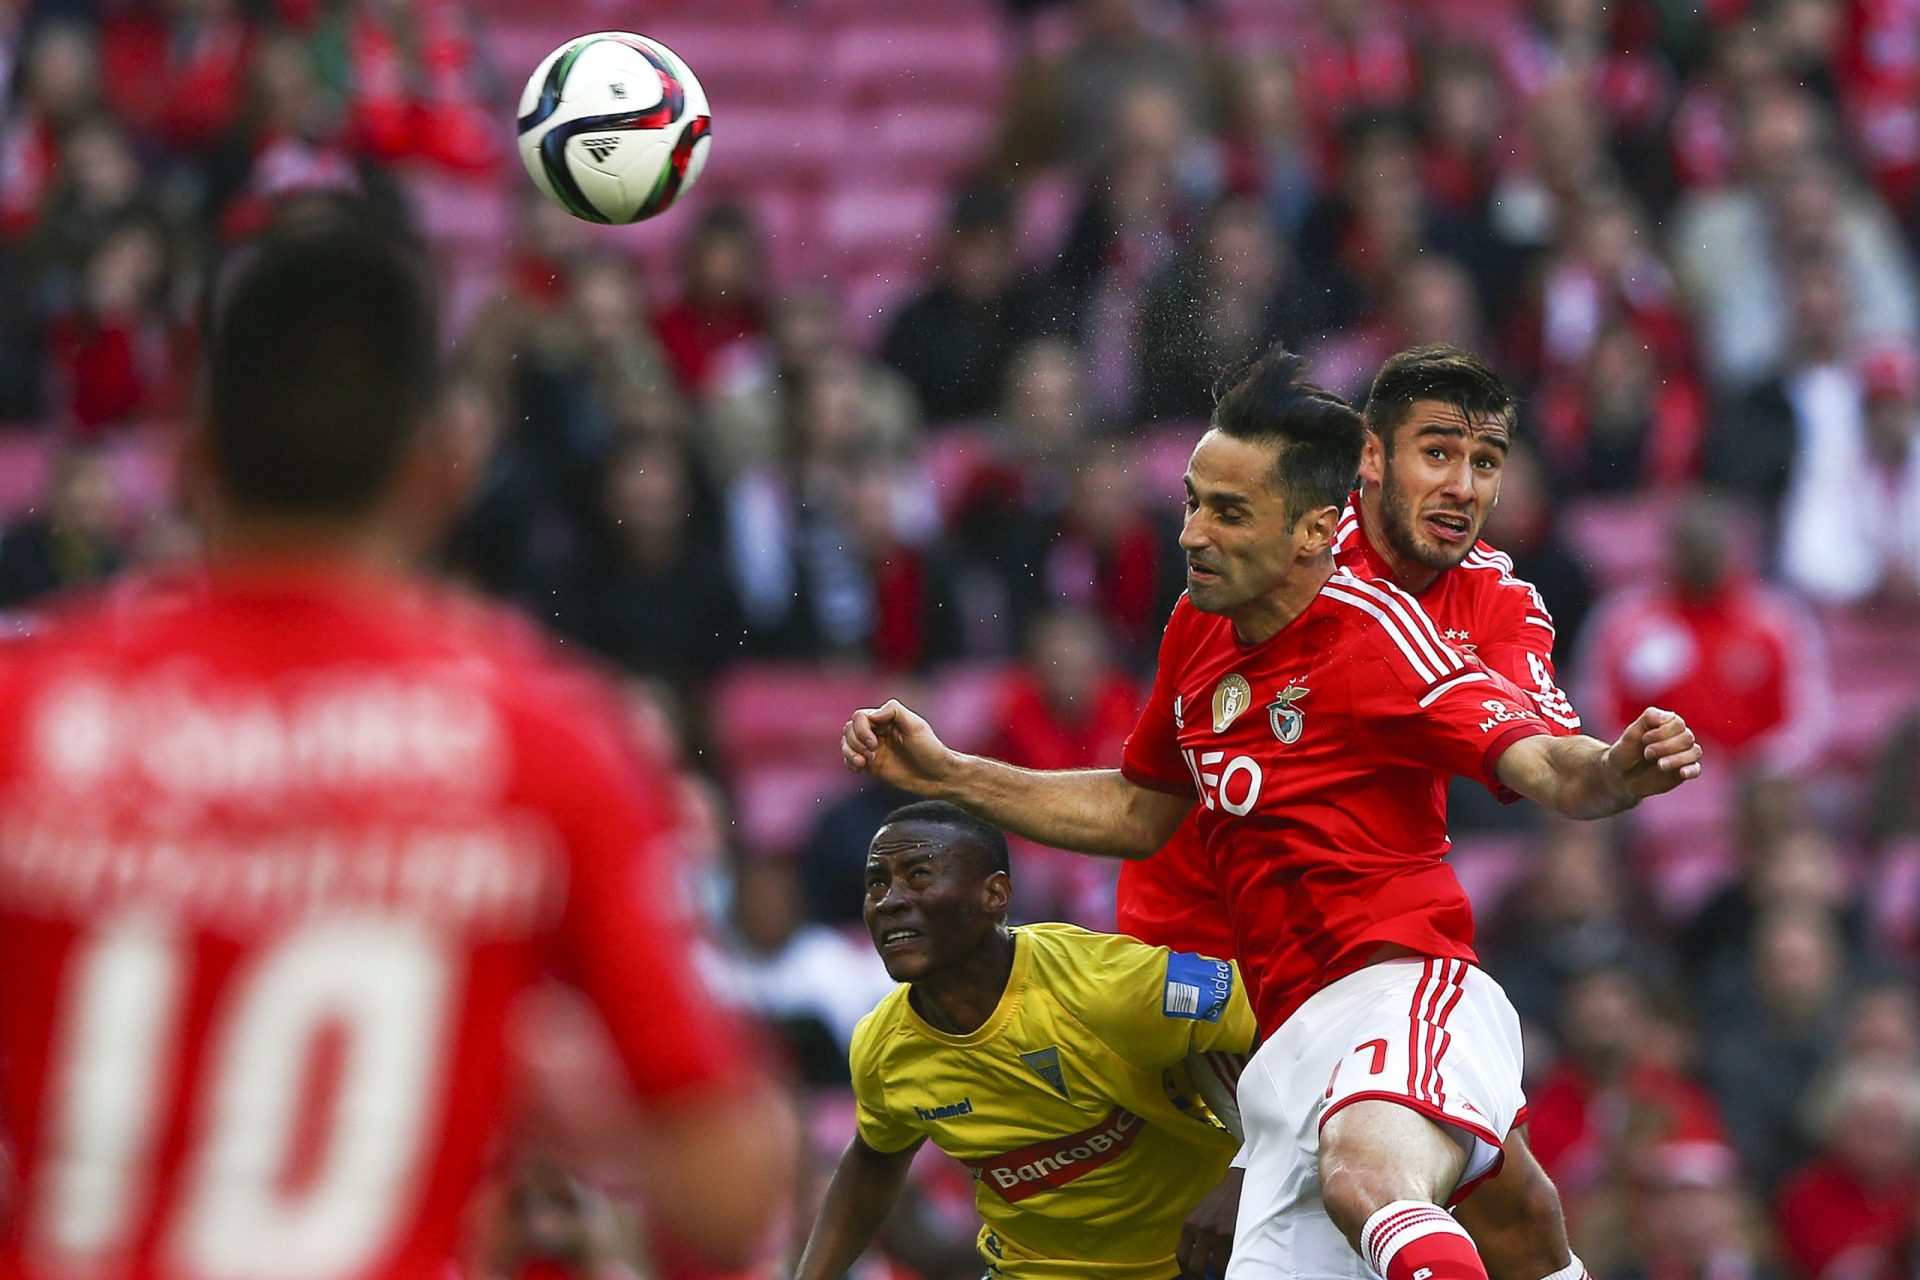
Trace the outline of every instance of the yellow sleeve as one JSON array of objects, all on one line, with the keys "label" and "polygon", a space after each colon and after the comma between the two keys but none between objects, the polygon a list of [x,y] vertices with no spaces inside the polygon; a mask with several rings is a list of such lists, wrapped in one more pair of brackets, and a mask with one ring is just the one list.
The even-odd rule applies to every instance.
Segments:
[{"label": "yellow sleeve", "polygon": [[1159,1070],[1181,1062],[1191,1053],[1214,1051],[1242,1053],[1252,1051],[1256,1035],[1255,1021],[1239,970],[1231,962],[1149,946],[1130,939],[1115,937],[1102,942],[1095,972],[1105,996],[1090,1021],[1114,1051],[1141,1070]]},{"label": "yellow sleeve", "polygon": [[856,1133],[869,1148],[885,1153],[895,1153],[916,1145],[925,1136],[889,1107],[879,1047],[884,1038],[887,1006],[883,1005],[857,1024],[850,1046],[850,1069],[856,1102]]}]

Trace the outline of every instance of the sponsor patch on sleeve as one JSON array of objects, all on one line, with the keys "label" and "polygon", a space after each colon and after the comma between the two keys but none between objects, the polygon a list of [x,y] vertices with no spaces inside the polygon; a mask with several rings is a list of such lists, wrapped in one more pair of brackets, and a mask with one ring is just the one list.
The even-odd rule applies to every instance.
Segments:
[{"label": "sponsor patch on sleeve", "polygon": [[1168,956],[1163,1006],[1163,1016],[1213,1022],[1219,1021],[1228,1006],[1233,990],[1234,978],[1231,964],[1197,954],[1173,952]]}]

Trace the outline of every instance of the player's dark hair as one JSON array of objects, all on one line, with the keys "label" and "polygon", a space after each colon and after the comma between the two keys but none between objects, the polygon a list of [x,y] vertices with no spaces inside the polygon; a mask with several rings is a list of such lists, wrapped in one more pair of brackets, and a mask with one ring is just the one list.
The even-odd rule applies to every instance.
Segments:
[{"label": "player's dark hair", "polygon": [[1505,381],[1486,361],[1471,352],[1442,343],[1412,348],[1395,354],[1384,363],[1374,379],[1365,404],[1364,417],[1367,429],[1377,435],[1390,452],[1394,444],[1394,433],[1405,422],[1416,402],[1435,401],[1455,407],[1471,422],[1497,416],[1511,434],[1516,423],[1516,401]]},{"label": "player's dark hair", "polygon": [[963,843],[973,851],[983,876],[995,873],[1010,874],[1010,861],[1005,834],[997,827],[948,801],[922,800],[897,808],[883,820],[883,827],[906,823],[945,827],[965,837]]},{"label": "player's dark hair", "polygon": [[1364,435],[1360,415],[1342,399],[1314,383],[1303,358],[1277,346],[1244,370],[1217,401],[1210,425],[1226,437],[1276,448],[1277,453],[1270,482],[1286,499],[1290,523],[1318,508],[1343,504],[1357,479]]},{"label": "player's dark hair", "polygon": [[238,506],[253,513],[302,516],[348,516],[370,508],[388,486],[437,393],[439,351],[433,294],[421,267],[394,242],[362,226],[325,222],[269,235],[233,275],[215,309],[208,352],[208,424],[212,467],[224,495]]}]

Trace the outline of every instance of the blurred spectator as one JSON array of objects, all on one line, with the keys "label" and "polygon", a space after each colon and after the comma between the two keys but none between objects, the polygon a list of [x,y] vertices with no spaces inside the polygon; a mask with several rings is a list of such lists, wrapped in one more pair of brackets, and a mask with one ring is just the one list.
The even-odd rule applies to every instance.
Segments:
[{"label": "blurred spectator", "polygon": [[[93,114],[74,121],[64,134],[56,182],[46,194],[41,223],[30,245],[37,300],[44,311],[72,307],[82,290],[80,277],[106,234],[137,218],[158,221],[159,212],[131,138],[118,122],[106,114]],[[161,246],[173,253],[175,244]]]},{"label": "blurred spectator", "polygon": [[931,287],[906,303],[885,337],[881,357],[911,381],[925,416],[935,423],[984,416],[1001,401],[1007,368],[1019,343],[1056,321],[1048,314],[1050,304],[1039,281],[1022,279],[1014,250],[1012,205],[1005,192],[997,187],[975,187],[960,195],[953,207],[945,246]]},{"label": "blurred spectator", "polygon": [[1822,1154],[1791,1174],[1776,1197],[1776,1215],[1786,1262],[1801,1280],[1831,1280],[1868,1275],[1867,1261],[1892,1251],[1906,1233],[1920,1198],[1920,1073],[1911,1064],[1844,1062],[1813,1098],[1809,1110],[1811,1126]]},{"label": "blurred spectator", "polygon": [[1323,135],[1329,135],[1345,120],[1399,110],[1411,104],[1416,87],[1416,61],[1406,27],[1382,0],[1313,0],[1310,9],[1312,21],[1303,25],[1295,57],[1303,87],[1302,99]]},{"label": "blurred spectator", "polygon": [[1792,295],[1780,267],[1800,254],[1832,254],[1853,301],[1850,309],[1853,332],[1868,339],[1911,333],[1920,317],[1912,261],[1883,205],[1872,194],[1855,189],[1832,159],[1831,123],[1819,101],[1803,90],[1777,87],[1755,97],[1747,107],[1742,127],[1740,184],[1692,197],[1681,205],[1671,241],[1685,287],[1697,304],[1704,360],[1709,373],[1722,387],[1739,392],[1776,372],[1789,348],[1786,320]]},{"label": "blurred spectator", "polygon": [[775,1028],[801,1081],[815,1085],[848,1083],[847,1053],[854,1027],[894,986],[871,943],[807,921],[798,877],[790,864],[770,859],[746,859],[735,866],[730,947],[715,985],[722,993]]},{"label": "blurred spectator", "polygon": [[1289,239],[1299,230],[1316,192],[1319,164],[1294,63],[1274,50],[1236,51],[1231,107],[1224,139],[1229,190],[1257,198],[1277,230]]},{"label": "blurred spectator", "polygon": [[920,412],[912,389],[898,371],[853,349],[844,332],[836,298],[822,290],[808,289],[788,294],[772,306],[765,339],[748,359],[744,348],[730,373],[716,382],[707,400],[704,429],[695,437],[709,474],[723,484],[745,470],[774,463],[793,446],[789,436],[793,397],[818,374],[848,371],[858,382],[859,410],[868,439],[891,457],[910,453],[920,426]]},{"label": "blurred spectator", "polygon": [[382,170],[351,151],[335,102],[325,94],[311,46],[290,35],[280,34],[262,39],[253,58],[247,104],[234,129],[207,159],[204,204],[227,239],[239,239],[263,227],[275,202],[291,191],[335,190],[361,194],[391,206],[397,198]]},{"label": "blurred spectator", "polygon": [[1701,395],[1688,379],[1664,377],[1640,332],[1622,321],[1596,332],[1579,367],[1548,387],[1543,394],[1541,436],[1559,487],[1568,492],[1619,493],[1680,486],[1696,477],[1705,434],[1705,409]]},{"label": "blurred spectator", "polygon": [[1790,345],[1777,376],[1768,377],[1725,403],[1709,443],[1708,478],[1758,502],[1768,512],[1777,512],[1791,482],[1806,465],[1825,466],[1819,454],[1832,448],[1827,442],[1850,434],[1849,422],[1858,417],[1860,394],[1853,365],[1852,301],[1847,275],[1833,255],[1813,252],[1790,259],[1785,268]]},{"label": "blurred spectator", "polygon": [[1856,897],[1842,855],[1830,836],[1794,811],[1791,800],[1781,807],[1776,798],[1795,794],[1790,782],[1759,774],[1744,781],[1742,801],[1737,812],[1737,844],[1744,864],[1739,878],[1710,898],[1680,936],[1681,953],[1703,1007],[1728,1008],[1741,1005],[1751,981],[1750,960],[1760,922],[1776,910],[1789,907],[1823,912],[1839,932],[1847,958],[1864,959],[1868,942],[1866,916]]},{"label": "blurred spectator", "polygon": [[357,150],[387,165],[418,159],[457,172],[486,173],[501,158],[500,135],[468,10],[457,0],[364,0],[323,13],[317,39],[337,47],[347,107],[346,132]]},{"label": "blurred spectator", "polygon": [[98,582],[120,569],[127,559],[121,539],[123,516],[120,499],[104,459],[96,453],[76,448],[57,463],[45,514],[30,515],[0,530],[0,607],[15,608],[36,602],[52,592]]},{"label": "blurred spectator", "polygon": [[101,86],[97,35],[79,22],[51,22],[29,29],[13,86],[17,90],[0,133],[0,240],[15,240],[39,224],[58,164],[62,133],[98,104]]},{"label": "blurred spectator", "polygon": [[1673,521],[1664,583],[1620,588],[1597,605],[1581,657],[1585,687],[1576,702],[1591,731],[1610,738],[1649,705],[1681,714],[1724,770],[1754,763],[1787,773],[1818,756],[1828,731],[1829,677],[1818,629],[1800,602],[1755,580],[1740,551],[1731,511],[1719,503],[1697,498]]},{"label": "blurred spectator", "polygon": [[791,393],[786,412],[785,453],[736,475],[726,490],[727,557],[746,617],[749,649],[772,656],[865,656],[893,668],[913,668],[950,652],[954,644],[953,617],[946,605],[951,585],[943,558],[929,546],[931,505],[899,466],[898,436],[888,439],[871,418],[860,363],[843,353],[820,359]]},{"label": "blurred spectator", "polygon": [[1114,143],[1099,170],[1089,175],[1083,204],[1053,269],[1052,285],[1088,355],[1090,399],[1105,420],[1131,412],[1137,394],[1142,312],[1149,284],[1174,260],[1191,228],[1217,194],[1221,177],[1217,154],[1172,89],[1152,81],[1136,84],[1117,102]]},{"label": "blurred spectator", "polygon": [[1910,609],[1920,605],[1920,351],[1910,342],[1873,351],[1857,366],[1858,396],[1836,401],[1803,434],[1782,509],[1780,563],[1786,581],[1817,601],[1850,604],[1873,598]]},{"label": "blurred spectator", "polygon": [[1488,971],[1494,974],[1524,1021],[1552,1028],[1568,982],[1599,967],[1635,971],[1650,979],[1659,977],[1660,946],[1637,921],[1647,917],[1631,900],[1633,891],[1613,842],[1615,827],[1596,823],[1551,822],[1543,828],[1525,874],[1484,931],[1481,951]]},{"label": "blurred spectator", "polygon": [[1172,263],[1145,295],[1140,326],[1139,406],[1133,417],[1138,421],[1205,420],[1213,410],[1216,383],[1227,372],[1281,340],[1296,349],[1320,327],[1313,296],[1301,289],[1289,252],[1259,204],[1250,198],[1229,198],[1214,207],[1193,246]]},{"label": "blurred spectator", "polygon": [[1084,611],[1068,608],[1047,611],[1037,618],[1030,629],[1025,662],[1011,674],[998,718],[999,728],[987,754],[1026,768],[1046,770],[1103,767],[1118,759],[1121,747],[1137,721],[1143,698],[1139,683],[1113,660],[1110,643],[1099,619]]},{"label": "blurred spectator", "polygon": [[751,215],[741,207],[724,204],[705,211],[684,252],[686,273],[681,296],[653,319],[656,331],[679,385],[691,395],[705,392],[719,365],[745,342],[762,334],[766,312],[760,295],[766,278],[763,243]]},{"label": "blurred spectator", "polygon": [[1849,975],[1844,943],[1830,915],[1818,905],[1775,906],[1754,925],[1747,985],[1730,1000],[1702,1005],[1708,1028],[1707,1070],[1743,1163],[1763,1188],[1773,1189],[1787,1172],[1810,1153],[1799,1123],[1800,1106],[1840,1031]]},{"label": "blurred spectator", "polygon": [[629,436],[607,456],[592,544],[561,608],[561,624],[627,668],[680,683],[711,672],[738,653],[743,641],[737,606],[726,574],[714,572],[712,550],[717,541],[717,522],[676,442]]},{"label": "blurred spectator", "polygon": [[1433,51],[1425,60],[1423,71],[1421,123],[1423,142],[1421,161],[1424,186],[1436,209],[1447,215],[1479,221],[1489,217],[1488,207],[1505,161],[1503,131],[1505,101],[1497,70],[1486,49],[1474,45],[1452,44]]},{"label": "blurred spectator", "polygon": [[1062,53],[1035,61],[1020,72],[1008,109],[1002,163],[1014,173],[1066,159],[1088,168],[1111,152],[1121,100],[1142,84],[1166,89],[1175,110],[1203,127],[1211,121],[1212,105],[1203,66],[1195,52],[1167,31],[1178,19],[1171,7],[1157,0],[1072,0],[1069,10],[1072,28]]},{"label": "blurred spectator", "polygon": [[1513,559],[1515,576],[1534,585],[1546,603],[1556,628],[1556,651],[1565,658],[1581,653],[1585,622],[1593,597],[1593,586],[1585,568],[1566,545],[1555,520],[1556,502],[1549,494],[1535,448],[1524,437],[1515,442],[1502,469],[1500,500],[1489,514],[1482,538]]},{"label": "blurred spectator", "polygon": [[171,245],[163,229],[152,221],[136,218],[121,223],[100,240],[83,265],[76,302],[54,318],[47,331],[53,391],[48,399],[58,417],[83,439],[95,439],[108,428],[173,410],[184,397],[185,341],[170,310],[168,257]]},{"label": "blurred spectator", "polygon": [[1571,1199],[1598,1187],[1612,1172],[1629,1135],[1645,1140],[1724,1141],[1719,1109],[1712,1095],[1684,1074],[1679,1063],[1662,1056],[1656,1016],[1641,981],[1623,968],[1602,968],[1574,977],[1566,985],[1558,1021],[1562,1054],[1529,1090],[1530,1142],[1545,1169]]},{"label": "blurred spectator", "polygon": [[211,148],[238,118],[245,92],[255,32],[237,0],[132,0],[103,14],[101,30],[101,81],[108,103],[123,122],[149,144],[180,156]]},{"label": "blurred spectator", "polygon": [[1316,379],[1333,391],[1356,401],[1363,398],[1380,364],[1394,352],[1412,346],[1443,343],[1479,352],[1489,348],[1471,275],[1459,261],[1431,254],[1415,254],[1402,263],[1389,282],[1385,308],[1361,323],[1325,337],[1310,350]]},{"label": "blurred spectator", "polygon": [[1755,1209],[1741,1183],[1739,1163],[1734,1152],[1717,1141],[1656,1141],[1636,1160],[1629,1198],[1628,1256],[1608,1267],[1608,1273],[1623,1280],[1776,1280],[1779,1274],[1755,1240]]}]

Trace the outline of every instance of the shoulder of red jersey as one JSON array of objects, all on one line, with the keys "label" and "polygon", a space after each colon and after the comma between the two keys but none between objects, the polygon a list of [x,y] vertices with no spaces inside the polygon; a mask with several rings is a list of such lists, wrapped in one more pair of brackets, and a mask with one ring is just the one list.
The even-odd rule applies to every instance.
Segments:
[{"label": "shoulder of red jersey", "polygon": [[1332,549],[1334,555],[1338,557],[1360,544],[1360,524],[1355,494],[1350,494],[1342,510],[1336,529],[1336,533]]},{"label": "shoulder of red jersey", "polygon": [[1518,610],[1521,616],[1521,625],[1538,627],[1544,630],[1550,642],[1556,631],[1551,614],[1536,587],[1516,574],[1511,556],[1482,541],[1477,541],[1455,570],[1480,593],[1493,600]]},{"label": "shoulder of red jersey", "polygon": [[1489,679],[1483,669],[1445,641],[1436,625],[1412,596],[1391,582],[1367,578],[1341,567],[1328,580],[1321,593],[1340,617],[1368,640],[1409,683],[1422,689],[1422,706],[1458,684]]}]

